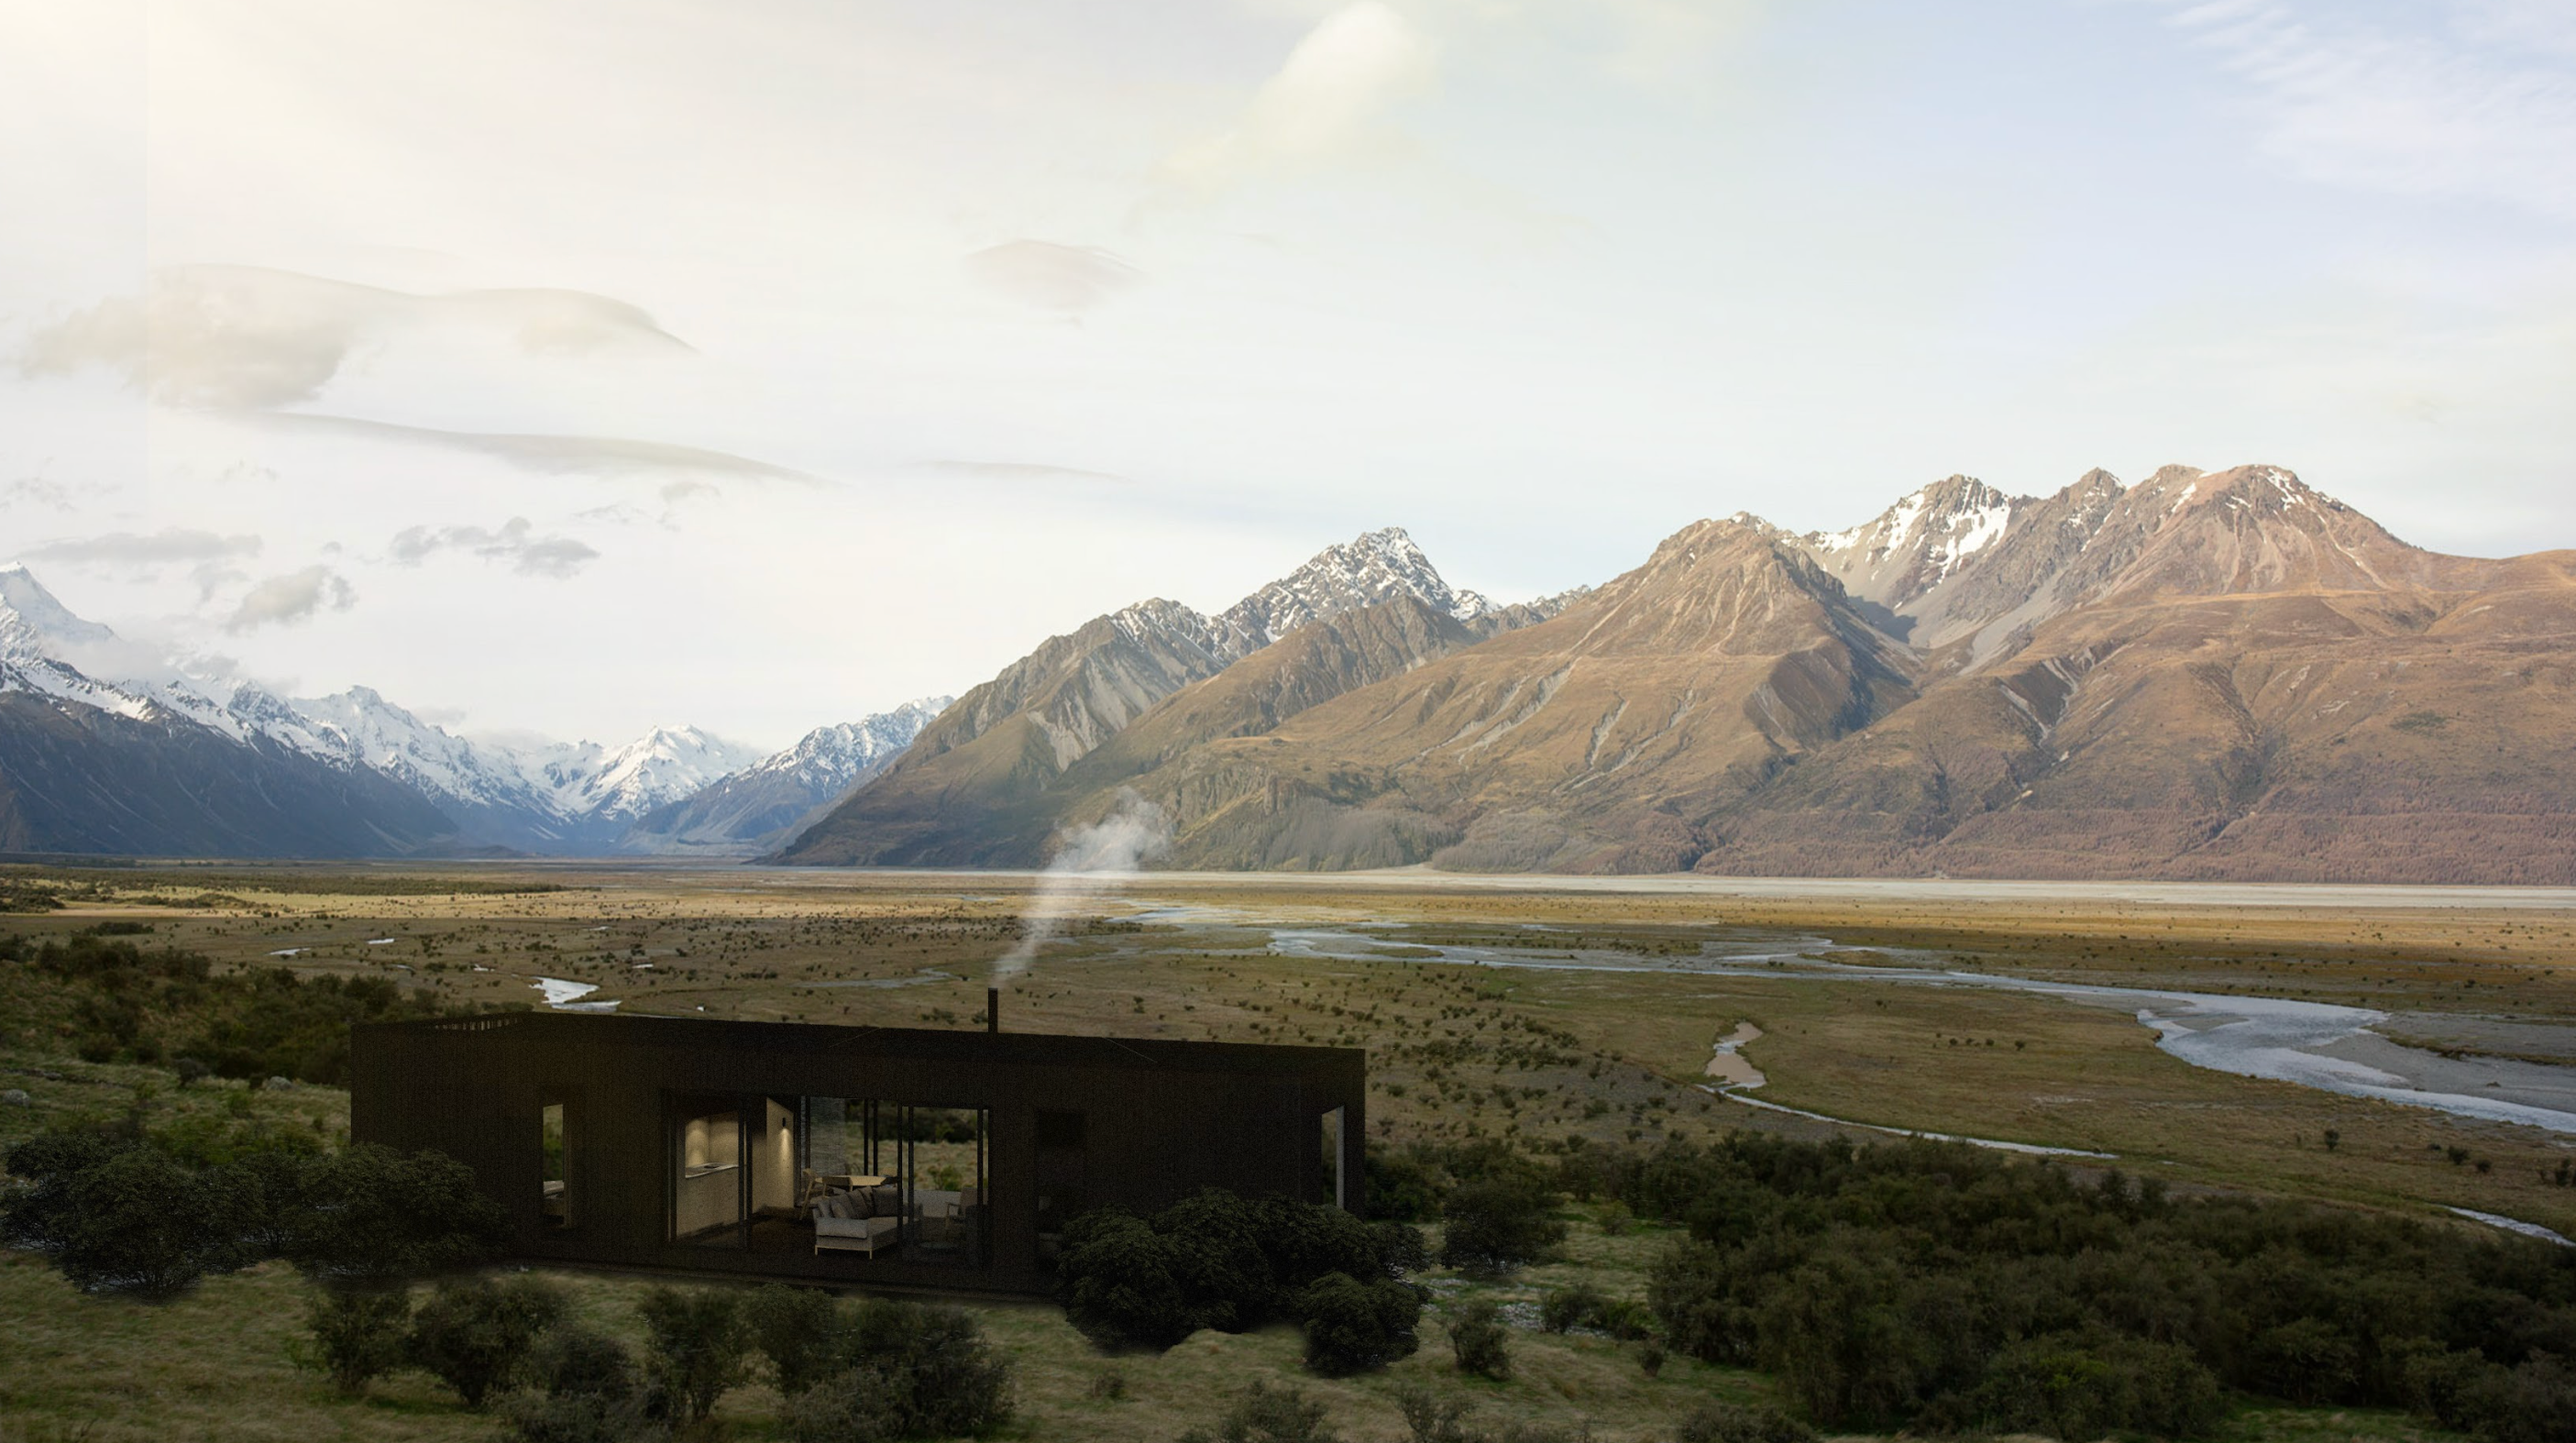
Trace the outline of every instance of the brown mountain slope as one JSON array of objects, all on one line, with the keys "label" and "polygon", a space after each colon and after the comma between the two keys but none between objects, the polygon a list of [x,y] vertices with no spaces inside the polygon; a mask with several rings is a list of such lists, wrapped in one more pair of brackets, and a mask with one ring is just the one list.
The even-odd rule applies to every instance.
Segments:
[{"label": "brown mountain slope", "polygon": [[1436,853],[1444,866],[1659,871],[1688,865],[1700,848],[1691,821],[1756,789],[1789,758],[1874,720],[1911,697],[1904,649],[1863,621],[1833,579],[1761,525],[1710,520],[1670,537],[1648,562],[1554,617],[1298,713],[1267,736],[1221,739],[1188,749],[1134,781],[1174,817],[1176,865],[1300,868],[1400,864]]},{"label": "brown mountain slope", "polygon": [[2008,653],[1933,684],[1906,712],[1817,756],[1744,805],[1711,820],[1703,871],[1746,873],[2533,882],[2576,882],[2576,777],[2566,753],[2576,729],[2576,595],[2563,554],[2495,563],[2420,552],[2271,467],[2209,475],[2169,470],[2120,498],[2099,545],[2061,567],[2053,583],[2078,601],[2015,638]]},{"label": "brown mountain slope", "polygon": [[921,733],[902,757],[781,852],[781,861],[820,864],[968,865],[993,863],[1038,814],[1033,798],[1062,771],[1158,702],[1191,682],[1215,675],[1235,658],[1204,616],[1159,599],[1093,620],[1070,634],[1050,638],[1035,651],[962,697]]}]

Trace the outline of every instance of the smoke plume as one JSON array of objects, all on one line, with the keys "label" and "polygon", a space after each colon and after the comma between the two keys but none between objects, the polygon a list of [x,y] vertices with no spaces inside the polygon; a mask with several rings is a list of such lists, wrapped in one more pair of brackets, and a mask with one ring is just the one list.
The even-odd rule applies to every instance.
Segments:
[{"label": "smoke plume", "polygon": [[1167,853],[1171,840],[1170,825],[1161,807],[1130,790],[1122,790],[1115,810],[1098,824],[1066,830],[1024,917],[1023,940],[993,965],[992,982],[997,986],[1030,968],[1040,947],[1061,933],[1064,921],[1077,908],[1132,877],[1142,863]]}]

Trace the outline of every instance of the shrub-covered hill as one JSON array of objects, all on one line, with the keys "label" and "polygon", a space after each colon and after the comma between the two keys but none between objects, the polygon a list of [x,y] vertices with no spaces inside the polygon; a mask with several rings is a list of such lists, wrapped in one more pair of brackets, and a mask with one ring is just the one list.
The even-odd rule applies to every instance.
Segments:
[{"label": "shrub-covered hill", "polygon": [[11,1026],[29,1043],[94,1061],[175,1065],[184,1076],[199,1068],[234,1078],[287,1077],[298,1081],[342,1085],[347,1077],[349,1024],[443,1015],[450,1009],[388,981],[373,978],[303,977],[282,966],[217,971],[206,956],[190,950],[137,943],[140,926],[110,923],[65,937],[38,941],[19,935],[0,936],[0,998]]}]

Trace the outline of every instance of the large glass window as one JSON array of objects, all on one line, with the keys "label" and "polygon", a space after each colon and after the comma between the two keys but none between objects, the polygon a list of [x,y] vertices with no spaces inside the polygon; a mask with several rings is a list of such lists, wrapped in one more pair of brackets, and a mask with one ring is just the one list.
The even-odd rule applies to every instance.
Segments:
[{"label": "large glass window", "polygon": [[931,1106],[838,1097],[676,1097],[671,1100],[672,1240],[692,1245],[899,1258],[909,1262],[982,1266],[989,1257],[989,1113],[981,1108]]},{"label": "large glass window", "polygon": [[1038,1262],[1051,1267],[1060,1255],[1064,1224],[1087,1207],[1087,1129],[1085,1115],[1079,1111],[1043,1109],[1036,1112],[1035,1199]]},{"label": "large glass window", "polygon": [[880,1100],[810,1097],[802,1100],[804,1160],[798,1175],[799,1210],[817,1252],[857,1253],[870,1258],[896,1254],[910,1262],[981,1266],[989,1255],[989,1115],[986,1109],[913,1105]]}]

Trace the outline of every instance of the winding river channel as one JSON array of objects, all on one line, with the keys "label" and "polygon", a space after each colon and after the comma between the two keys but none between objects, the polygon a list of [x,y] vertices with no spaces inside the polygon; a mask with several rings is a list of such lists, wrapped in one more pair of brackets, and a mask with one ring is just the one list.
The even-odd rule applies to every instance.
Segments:
[{"label": "winding river channel", "polygon": [[[2157,1033],[2160,1050],[2196,1067],[2576,1135],[2576,1067],[2472,1055],[2453,1055],[2398,1043],[2372,1030],[2390,1015],[2364,1008],[2299,1000],[2057,982],[1946,967],[1937,953],[1868,949],[1913,965],[1859,965],[1832,960],[1845,949],[1822,935],[1745,930],[1704,944],[1698,955],[1643,957],[1627,952],[1549,946],[1544,929],[1532,929],[1530,946],[1421,945],[1361,928],[1264,928],[1228,921],[1225,930],[1267,931],[1272,954],[1384,963],[1435,961],[1503,968],[1653,972],[1993,989],[2040,993],[2076,1004],[2121,1010]],[[1187,916],[1163,914],[1154,919],[1191,925]]]}]

